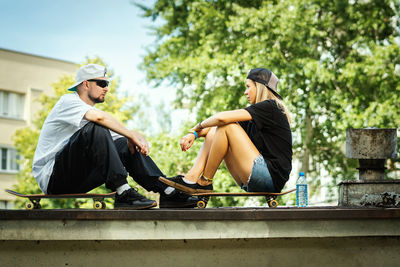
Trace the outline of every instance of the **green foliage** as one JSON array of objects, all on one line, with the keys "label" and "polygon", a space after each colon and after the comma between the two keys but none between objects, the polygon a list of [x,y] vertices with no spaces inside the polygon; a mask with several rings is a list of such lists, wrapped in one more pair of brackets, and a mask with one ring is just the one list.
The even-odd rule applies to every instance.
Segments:
[{"label": "green foliage", "polygon": [[[14,144],[19,154],[23,157],[20,171],[17,175],[17,184],[13,189],[24,194],[36,194],[41,192],[32,174],[32,165],[34,153],[36,148],[41,128],[47,116],[58,100],[63,95],[70,92],[65,89],[74,83],[74,75],[65,75],[52,85],[54,90],[54,95],[50,96],[45,94],[41,95],[38,100],[41,104],[41,108],[38,112],[33,124],[34,127],[28,127],[17,130],[13,137]],[[109,87],[109,91],[105,102],[96,106],[99,108],[111,114],[125,124],[139,109],[139,106],[134,104],[127,104],[130,99],[126,97],[118,97],[117,91],[119,80],[118,78],[113,79],[113,72],[109,70],[108,75],[112,81]],[[41,203],[43,207],[49,208],[62,207],[64,208],[91,207],[91,200],[85,199],[59,199],[55,200],[42,200]],[[94,63],[102,65],[107,65],[99,58],[95,58],[91,59],[87,58],[83,65]],[[108,192],[103,186],[90,191],[94,193],[103,193]],[[26,199],[17,199],[16,207],[23,207]],[[107,198],[105,202],[111,202]]]},{"label": "green foliage", "polygon": [[[159,83],[167,80],[178,89],[176,105],[182,106],[188,102],[191,109],[197,112],[198,121],[219,111],[240,108],[246,104],[243,94],[245,77],[248,70],[255,67],[266,67],[276,73],[280,79],[279,89],[293,116],[294,155],[302,164],[301,168],[312,181],[311,191],[316,192],[322,184],[329,182],[332,187],[340,180],[354,178],[356,162],[346,158],[344,153],[345,133],[346,128],[367,127],[397,128],[400,123],[399,110],[400,73],[399,2],[393,0],[371,1],[349,1],[345,0],[323,1],[319,0],[247,1],[159,0],[151,7],[142,6],[143,15],[159,22],[153,29],[158,41],[144,59],[142,67],[147,73],[148,79]],[[335,179],[328,181],[320,176],[323,168]],[[398,168],[398,161],[391,161],[389,175]]]}]

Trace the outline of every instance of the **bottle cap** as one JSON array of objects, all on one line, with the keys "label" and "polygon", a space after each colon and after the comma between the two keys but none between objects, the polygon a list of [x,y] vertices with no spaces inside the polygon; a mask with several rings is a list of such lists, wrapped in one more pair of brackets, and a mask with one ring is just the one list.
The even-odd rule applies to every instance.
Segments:
[{"label": "bottle cap", "polygon": [[299,176],[304,176],[304,172],[301,172],[300,171]]}]

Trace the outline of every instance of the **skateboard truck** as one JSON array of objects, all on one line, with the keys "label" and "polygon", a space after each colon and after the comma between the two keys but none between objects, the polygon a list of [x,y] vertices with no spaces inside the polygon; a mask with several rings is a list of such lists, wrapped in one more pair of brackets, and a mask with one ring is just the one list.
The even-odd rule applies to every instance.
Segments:
[{"label": "skateboard truck", "polygon": [[36,209],[41,209],[40,199],[32,198],[34,199],[29,198],[30,202],[28,202],[25,204],[25,208],[29,210]]}]

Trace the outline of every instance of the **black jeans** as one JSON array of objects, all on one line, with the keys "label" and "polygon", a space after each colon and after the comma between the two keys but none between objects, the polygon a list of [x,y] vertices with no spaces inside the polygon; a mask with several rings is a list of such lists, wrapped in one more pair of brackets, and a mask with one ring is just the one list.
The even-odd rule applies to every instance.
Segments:
[{"label": "black jeans", "polygon": [[93,122],[89,122],[82,128],[73,135],[63,149],[56,154],[53,170],[47,190],[48,194],[75,193],[85,193],[105,183],[106,187],[114,192],[118,187],[126,183],[127,172],[139,184],[147,190],[162,193],[167,186],[159,181],[158,176],[165,176],[149,156],[145,156],[138,152],[131,154],[128,148],[127,141],[125,137],[113,141],[110,133],[108,129]]}]

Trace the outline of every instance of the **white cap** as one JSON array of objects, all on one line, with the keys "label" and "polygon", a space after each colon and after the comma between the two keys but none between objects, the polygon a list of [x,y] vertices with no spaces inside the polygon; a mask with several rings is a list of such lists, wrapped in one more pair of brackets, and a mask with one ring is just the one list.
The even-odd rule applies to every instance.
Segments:
[{"label": "white cap", "polygon": [[83,82],[83,81],[97,78],[102,77],[106,77],[107,71],[106,67],[96,64],[89,64],[83,66],[77,71],[75,84],[68,88],[69,91],[76,91],[76,86]]}]

